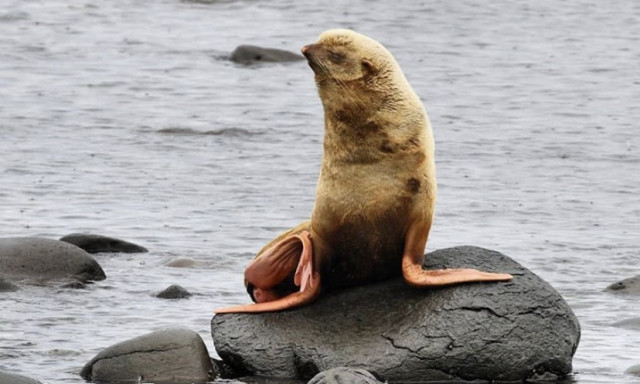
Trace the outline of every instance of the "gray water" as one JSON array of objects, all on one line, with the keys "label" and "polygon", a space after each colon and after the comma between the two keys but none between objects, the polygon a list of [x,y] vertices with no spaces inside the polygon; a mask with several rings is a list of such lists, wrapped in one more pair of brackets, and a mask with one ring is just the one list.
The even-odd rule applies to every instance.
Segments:
[{"label": "gray water", "polygon": [[[310,216],[321,155],[322,112],[309,67],[303,62],[246,67],[230,63],[225,57],[238,45],[247,43],[296,51],[326,29],[347,26],[382,41],[395,56],[429,112],[436,138],[439,193],[436,218],[427,250],[471,243],[506,253],[551,283],[566,299],[580,319],[583,337],[573,363],[577,383],[639,383],[640,379],[623,372],[640,361],[640,331],[614,325],[621,320],[640,321],[637,299],[602,292],[608,284],[640,273],[640,137],[640,2],[634,0],[600,1],[596,0],[515,2],[506,0],[405,2],[395,1],[306,2],[289,0],[258,1],[2,0],[0,7],[0,236],[41,236],[55,238],[74,232],[92,232],[126,239],[150,248],[148,255],[97,254],[109,278],[82,291],[36,286],[0,295],[0,368],[34,377],[46,383],[82,383],[77,371],[98,352],[111,344],[174,324],[198,331],[215,357],[209,326],[213,308],[247,302],[241,273],[255,251],[273,236]],[[152,296],[174,282],[196,294],[188,300],[164,301]],[[199,261],[193,268],[169,268],[166,261],[185,256]]]}]

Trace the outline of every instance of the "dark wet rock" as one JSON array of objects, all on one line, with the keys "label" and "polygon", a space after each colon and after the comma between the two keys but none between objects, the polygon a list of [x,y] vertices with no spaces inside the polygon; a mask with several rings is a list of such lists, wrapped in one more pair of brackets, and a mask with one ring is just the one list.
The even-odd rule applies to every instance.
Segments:
[{"label": "dark wet rock", "polygon": [[184,288],[179,285],[174,284],[170,286],[156,295],[156,297],[164,299],[183,299],[192,296],[192,294]]},{"label": "dark wet rock", "polygon": [[217,377],[224,379],[234,379],[249,374],[246,372],[238,372],[232,367],[224,361],[212,358],[211,362]]},{"label": "dark wet rock", "polygon": [[606,290],[617,293],[632,294],[640,294],[640,275],[634,277],[628,278],[618,282],[612,284],[607,287]]},{"label": "dark wet rock", "polygon": [[345,367],[340,367],[321,372],[312,378],[307,384],[383,384],[375,378],[371,373],[365,370]]},{"label": "dark wet rock", "polygon": [[187,268],[192,267],[198,265],[197,261],[191,258],[185,257],[180,257],[171,260],[165,264],[166,266],[176,268]]},{"label": "dark wet rock", "polygon": [[18,287],[10,282],[6,280],[1,276],[0,277],[0,292],[8,292],[17,291]]},{"label": "dark wet rock", "polygon": [[121,381],[136,382],[140,380],[147,382],[195,383],[204,383],[215,378],[211,360],[204,342],[196,332],[182,328],[172,328],[157,331],[110,346],[99,353],[81,369],[80,376],[88,381],[103,382]]},{"label": "dark wet rock", "polygon": [[270,48],[266,48],[250,45],[239,45],[232,53],[230,57],[231,61],[242,64],[252,64],[262,62],[287,62],[304,60],[303,56],[289,51]]},{"label": "dark wet rock", "polygon": [[140,253],[149,252],[146,248],[120,239],[94,234],[75,233],[62,237],[60,240],[77,246],[89,253],[100,253],[104,252],[119,253]]},{"label": "dark wet rock", "polygon": [[104,271],[95,259],[85,251],[73,245],[60,241],[50,239],[34,237],[24,237],[20,238],[0,238],[0,273],[9,281],[22,280],[29,280],[33,282],[38,282],[50,280],[68,279],[78,281],[102,280],[106,278]]},{"label": "dark wet rock", "polygon": [[8,372],[0,371],[0,384],[42,384],[40,381],[21,375],[9,373]]},{"label": "dark wet rock", "polygon": [[514,275],[514,281],[497,283],[475,283],[421,290],[409,287],[400,279],[325,295],[312,305],[290,311],[260,314],[226,314],[214,316],[211,324],[214,343],[219,356],[233,367],[259,376],[309,379],[320,372],[336,367],[346,366],[362,368],[389,382],[467,380],[521,381],[531,377],[568,375],[572,368],[572,357],[579,343],[580,331],[578,320],[563,298],[546,282],[502,253],[475,247],[456,247],[427,254],[425,265],[428,269],[473,267],[488,271],[506,272]]}]

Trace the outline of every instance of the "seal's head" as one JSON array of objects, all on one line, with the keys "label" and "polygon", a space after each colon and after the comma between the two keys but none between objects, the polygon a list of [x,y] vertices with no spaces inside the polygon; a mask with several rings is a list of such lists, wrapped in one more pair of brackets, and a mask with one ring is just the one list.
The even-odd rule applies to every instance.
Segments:
[{"label": "seal's head", "polygon": [[385,47],[378,42],[368,37],[353,31],[345,29],[333,29],[322,33],[319,37],[317,42],[304,46],[301,50],[315,74],[315,78],[320,96],[326,109],[331,110],[334,104],[338,105],[342,108],[349,104],[360,104],[370,110],[376,110],[380,102],[392,102],[388,96],[395,95],[399,99],[406,99],[406,91],[413,93],[394,57]]}]

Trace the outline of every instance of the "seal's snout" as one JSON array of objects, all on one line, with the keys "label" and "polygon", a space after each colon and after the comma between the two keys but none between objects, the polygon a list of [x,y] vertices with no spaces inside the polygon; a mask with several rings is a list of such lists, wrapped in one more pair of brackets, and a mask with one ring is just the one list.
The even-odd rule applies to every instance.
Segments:
[{"label": "seal's snout", "polygon": [[323,46],[319,43],[314,43],[312,44],[308,44],[302,47],[301,49],[301,53],[309,60],[311,60],[314,56],[317,57]]},{"label": "seal's snout", "polygon": [[312,70],[317,74],[320,69],[318,62],[317,62],[319,57],[318,53],[319,43],[311,44],[306,45],[301,48],[301,52],[307,60],[308,63]]},{"label": "seal's snout", "polygon": [[306,45],[301,48],[301,52],[304,56],[308,58],[309,52],[313,45],[314,44],[309,44],[307,45]]}]

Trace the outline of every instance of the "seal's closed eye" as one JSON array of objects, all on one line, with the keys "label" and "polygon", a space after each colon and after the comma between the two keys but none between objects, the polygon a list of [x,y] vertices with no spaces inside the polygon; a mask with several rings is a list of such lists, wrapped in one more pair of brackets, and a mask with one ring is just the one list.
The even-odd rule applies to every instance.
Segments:
[{"label": "seal's closed eye", "polygon": [[341,64],[345,62],[346,57],[344,54],[338,53],[332,51],[328,51],[328,59],[332,62],[336,64]]}]

